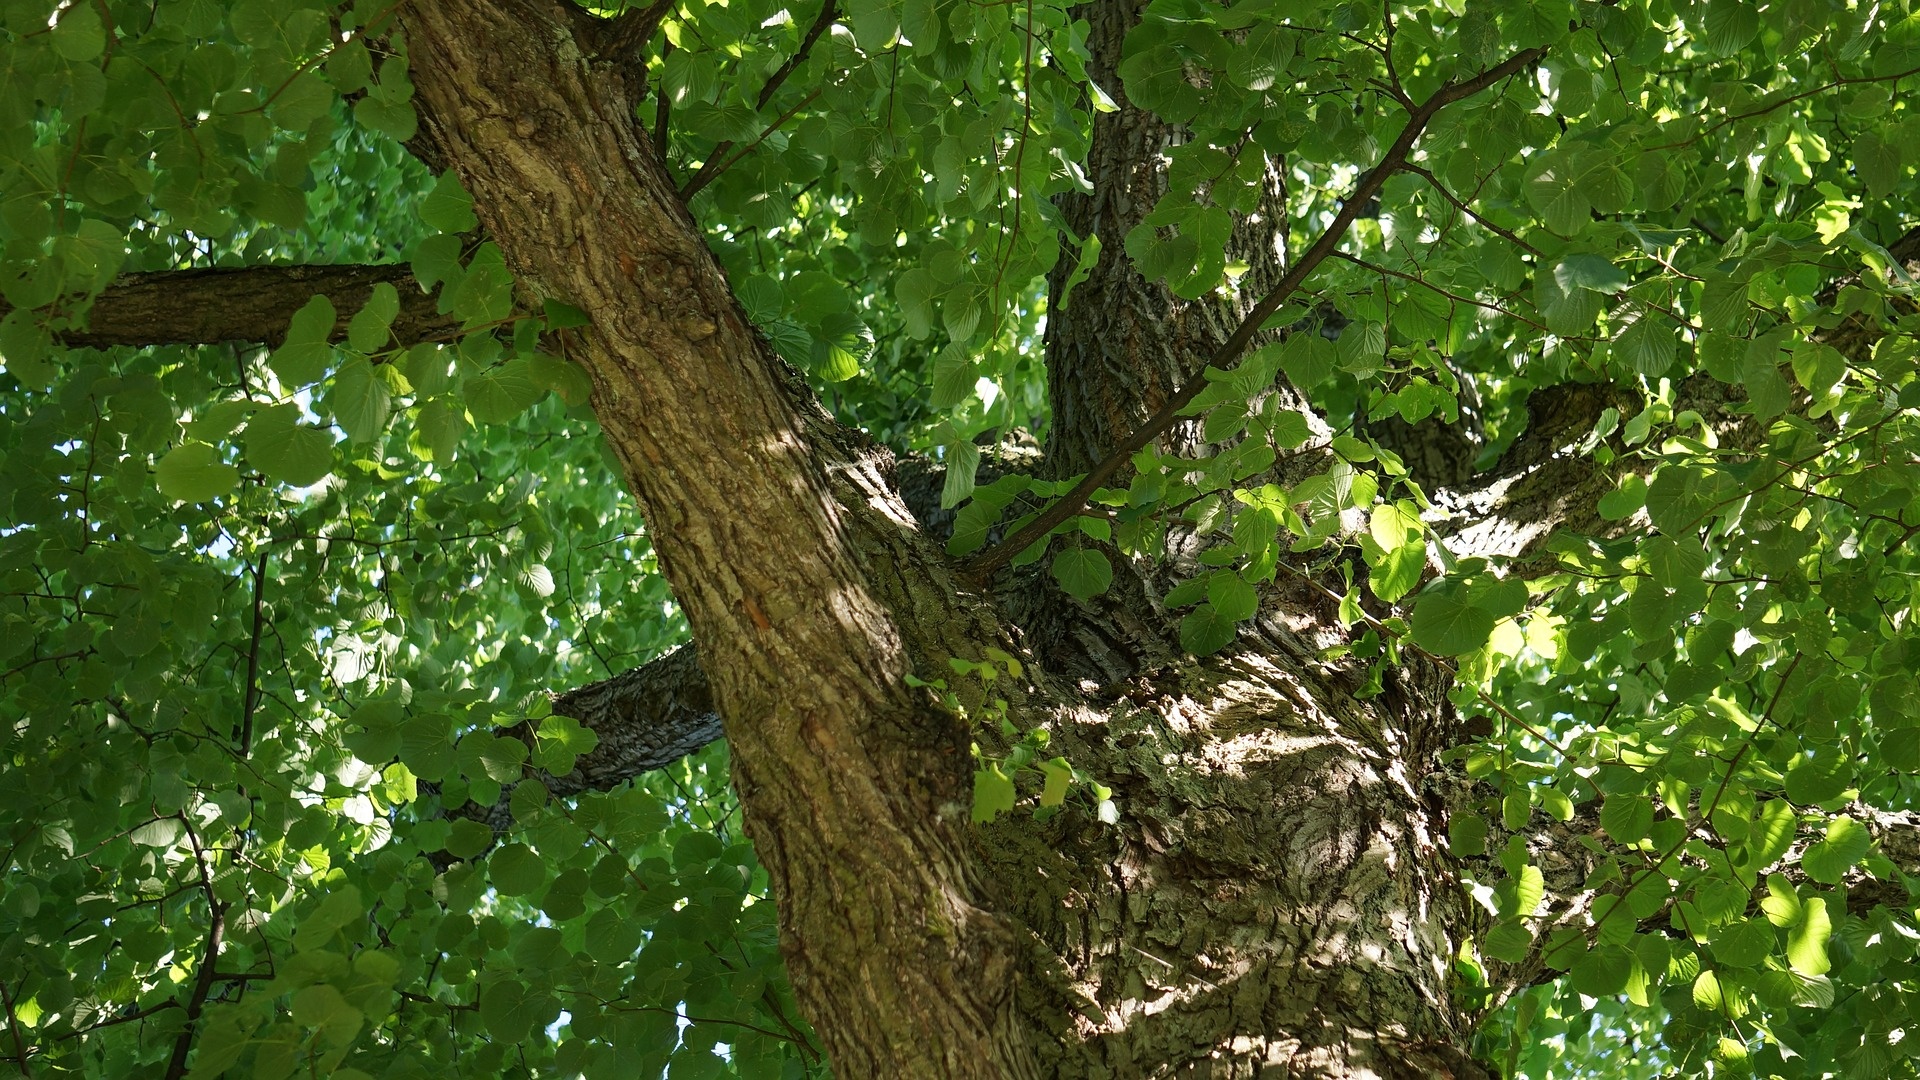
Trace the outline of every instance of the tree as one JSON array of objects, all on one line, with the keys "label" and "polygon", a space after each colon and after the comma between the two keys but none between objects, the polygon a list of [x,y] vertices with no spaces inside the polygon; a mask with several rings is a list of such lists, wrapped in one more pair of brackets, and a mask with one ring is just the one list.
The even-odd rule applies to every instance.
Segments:
[{"label": "tree", "polygon": [[803,1075],[951,1077],[1658,1075],[1913,1076],[1919,749],[1920,230],[1911,230],[1920,13],[1828,2],[1350,4],[719,2],[594,9],[556,1],[7,0],[0,8],[0,298],[5,856],[0,1052],[23,1075]]}]

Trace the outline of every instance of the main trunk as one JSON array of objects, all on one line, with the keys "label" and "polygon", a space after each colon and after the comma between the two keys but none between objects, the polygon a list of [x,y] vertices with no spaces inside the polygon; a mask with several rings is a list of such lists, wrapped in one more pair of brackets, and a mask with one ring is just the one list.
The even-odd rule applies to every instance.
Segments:
[{"label": "main trunk", "polygon": [[[1461,783],[1436,763],[1455,735],[1439,672],[1414,666],[1389,673],[1383,693],[1362,699],[1359,668],[1320,657],[1343,636],[1320,589],[1284,573],[1236,645],[1203,663],[1180,657],[1149,572],[1126,572],[1097,608],[1046,591],[1044,577],[1001,581],[996,596],[966,596],[890,486],[886,457],[831,425],[749,327],[641,131],[623,65],[592,59],[589,20],[538,0],[415,0],[403,13],[427,138],[473,193],[483,220],[526,286],[589,311],[595,408],[649,522],[731,739],[745,812],[780,905],[784,949],[798,994],[841,1076],[1474,1076],[1450,966],[1471,917],[1438,841]],[[1095,132],[1096,196],[1067,215],[1107,240],[1101,264],[1050,328],[1055,423],[1049,469],[1072,474],[1096,460],[1192,370],[1247,304],[1233,300],[1183,304],[1132,273],[1119,240],[1162,184],[1160,149],[1180,133],[1128,107]],[[983,830],[968,825],[971,730],[906,682],[989,646],[1026,650],[1033,681],[1010,696],[1018,723],[1051,727],[1055,749],[1114,788],[1122,820],[1108,826],[1077,806],[1042,824],[1020,811]],[[1238,232],[1252,287],[1281,264],[1276,212]],[[1104,86],[1133,10],[1115,1],[1090,9]]]},{"label": "main trunk", "polygon": [[602,427],[649,522],[662,565],[693,630],[733,747],[737,785],[780,904],[790,974],[832,1057],[846,1075],[1001,1076],[1029,1071],[1010,1016],[1010,928],[984,908],[967,816],[970,770],[965,728],[908,684],[912,641],[889,609],[914,554],[901,549],[878,583],[852,538],[887,507],[851,496],[863,462],[815,437],[822,418],[741,314],[724,277],[633,117],[638,98],[621,65],[591,55],[592,19],[562,4],[530,0],[424,0],[403,15],[427,136],[473,194],[479,214],[524,286],[592,313],[585,363]]}]

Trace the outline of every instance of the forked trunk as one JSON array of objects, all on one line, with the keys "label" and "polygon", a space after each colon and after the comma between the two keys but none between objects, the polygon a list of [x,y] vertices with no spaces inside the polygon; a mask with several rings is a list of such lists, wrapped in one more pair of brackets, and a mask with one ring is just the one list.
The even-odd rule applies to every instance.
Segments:
[{"label": "forked trunk", "polygon": [[[1463,781],[1438,768],[1436,752],[1456,741],[1439,671],[1402,667],[1370,698],[1355,663],[1320,659],[1343,635],[1318,587],[1284,574],[1233,648],[1202,663],[1181,658],[1151,582],[1133,574],[1093,608],[1022,580],[992,599],[967,595],[889,486],[886,457],[833,428],[738,312],[723,276],[633,118],[636,92],[619,66],[592,57],[593,21],[537,0],[417,0],[402,13],[427,137],[474,195],[483,220],[525,286],[589,311],[594,406],[652,528],[665,570],[700,642],[700,661],[727,726],[749,825],[772,878],[794,987],[842,1077],[1473,1076],[1451,963],[1471,918],[1439,841]],[[1181,301],[1132,273],[1121,240],[1163,184],[1161,149],[1180,133],[1129,107],[1100,123],[1091,170],[1102,190],[1065,210],[1076,228],[1101,234],[1106,252],[1048,342],[1056,422],[1048,468],[1061,475],[1086,469],[1202,362],[1247,304]],[[981,830],[968,824],[971,731],[905,680],[988,646],[1025,647],[1039,674],[1013,705],[1019,723],[1050,725],[1061,753],[1114,788],[1122,820],[1107,826],[1078,806],[1042,824],[1019,812]],[[1282,264],[1279,211],[1242,224],[1234,240],[1254,289]],[[1106,2],[1093,8],[1096,77],[1117,94],[1114,61],[1132,9]]]}]

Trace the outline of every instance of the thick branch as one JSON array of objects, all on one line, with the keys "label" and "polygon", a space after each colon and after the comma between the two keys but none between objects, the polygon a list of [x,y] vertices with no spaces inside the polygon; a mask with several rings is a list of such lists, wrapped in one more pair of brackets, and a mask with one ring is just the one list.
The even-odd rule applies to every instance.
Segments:
[{"label": "thick branch", "polygon": [[989,575],[1084,507],[1091,495],[1129,461],[1131,456],[1173,426],[1180,414],[1208,383],[1205,369],[1225,369],[1234,364],[1269,318],[1278,311],[1343,240],[1350,225],[1368,208],[1386,182],[1406,161],[1427,125],[1444,106],[1472,96],[1533,65],[1545,55],[1544,47],[1526,50],[1476,77],[1444,86],[1410,112],[1407,124],[1377,164],[1359,180],[1325,229],[1219,348],[1202,371],[1184,385],[1160,410],[1094,468],[1068,493],[1024,527],[971,561],[967,571],[978,578]]},{"label": "thick branch", "polygon": [[[364,305],[375,284],[391,283],[400,295],[401,308],[391,327],[398,341],[411,342],[455,334],[459,323],[436,310],[436,298],[420,289],[407,265],[315,265],[196,269],[122,275],[95,299],[81,327],[56,334],[61,343],[73,347],[188,345],[240,342],[279,343],[294,313],[317,293],[327,295],[341,316],[336,329],[343,335],[349,318]],[[12,309],[0,300],[0,317]]]},{"label": "thick branch", "polygon": [[[652,770],[666,767],[723,737],[724,733],[707,677],[700,667],[691,643],[613,677],[552,696],[553,713],[574,719],[596,734],[596,749],[577,758],[573,771],[561,776],[541,772],[536,775],[554,796],[569,797],[588,791],[605,791]],[[487,823],[498,835],[513,824],[510,786],[491,806],[463,805],[452,814]],[[533,750],[537,723],[527,720],[512,731]]]},{"label": "thick branch", "polygon": [[573,773],[544,781],[555,795],[566,796],[586,790],[606,790],[630,778],[670,764],[722,737],[721,722],[693,645],[685,645],[646,664],[603,681],[556,695],[553,700],[554,713],[577,719],[599,737],[595,750],[579,758]]}]

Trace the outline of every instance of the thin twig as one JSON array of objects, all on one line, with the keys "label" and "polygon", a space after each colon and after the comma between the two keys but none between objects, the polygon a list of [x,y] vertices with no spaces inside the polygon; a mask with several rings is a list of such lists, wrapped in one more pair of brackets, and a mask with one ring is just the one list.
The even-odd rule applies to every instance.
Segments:
[{"label": "thin twig", "polygon": [[[664,169],[667,164],[669,145],[669,124],[671,112],[671,100],[662,86],[655,86],[653,90],[656,101],[655,122],[652,134],[652,145],[657,159]],[[671,37],[663,43],[660,54],[663,64],[674,48]]]},{"label": "thin twig", "polygon": [[594,51],[600,58],[617,60],[642,48],[678,0],[658,0],[647,8],[629,7],[614,18],[601,24],[601,31]]},{"label": "thin twig", "polygon": [[[756,98],[756,110],[764,109],[787,79],[806,59],[815,43],[834,23],[838,14],[836,0],[827,0],[819,16],[804,36],[798,48],[769,78]],[[687,201],[719,174],[776,130],[800,108],[818,96],[821,91],[817,87],[808,97],[777,120],[749,147],[729,159],[726,154],[735,144],[729,140],[723,140],[715,145],[702,167],[681,190],[681,201]]]},{"label": "thin twig", "polygon": [[764,109],[785,80],[804,62],[817,40],[824,35],[838,17],[836,0],[826,0],[820,15],[803,38],[798,48],[769,78],[756,100],[756,109]]},{"label": "thin twig", "polygon": [[797,102],[765,129],[753,142],[741,148],[731,156],[723,160],[718,157],[719,150],[728,144],[717,146],[715,152],[695,175],[678,193],[683,204],[688,201],[716,177],[749,154],[797,113],[820,95],[821,89],[817,88]]},{"label": "thin twig", "polygon": [[1408,162],[1403,170],[1422,177],[1440,194],[1461,211],[1484,227],[1536,256],[1541,254],[1538,249],[1511,231],[1486,218],[1452,193],[1435,175],[1425,168]]},{"label": "thin twig", "polygon": [[1920,75],[1920,66],[1889,75],[1851,78],[1837,77],[1830,82],[1811,89],[1787,95],[1745,112],[1730,114],[1709,125],[1692,137],[1671,143],[1649,148],[1647,152],[1656,152],[1687,147],[1718,130],[1741,120],[1761,116],[1792,103],[1847,85],[1895,82],[1913,75]]},{"label": "thin twig", "polygon": [[253,738],[253,723],[259,699],[258,675],[263,616],[263,599],[268,552],[262,551],[252,572],[254,583],[252,617],[242,716],[239,735],[239,753],[243,758],[249,755]]},{"label": "thin twig", "polygon": [[32,1072],[29,1065],[26,1044],[15,1011],[10,993],[5,982],[0,980],[0,1004],[4,1005],[5,1013],[16,1047],[16,1060],[22,1076],[31,1080]]},{"label": "thin twig", "polygon": [[177,816],[184,826],[194,852],[202,887],[210,908],[210,923],[205,953],[186,1007],[186,1020],[175,1041],[171,1058],[164,1076],[165,1080],[180,1080],[185,1076],[195,1034],[196,1023],[215,982],[217,960],[224,940],[227,906],[218,899],[207,864],[207,854],[190,820],[183,814]]}]

